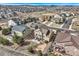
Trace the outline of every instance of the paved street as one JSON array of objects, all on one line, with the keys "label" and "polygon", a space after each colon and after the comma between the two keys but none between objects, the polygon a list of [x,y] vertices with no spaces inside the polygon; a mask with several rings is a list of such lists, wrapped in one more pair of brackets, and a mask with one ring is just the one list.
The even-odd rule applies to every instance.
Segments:
[{"label": "paved street", "polygon": [[62,27],[63,28],[69,29],[70,24],[71,26],[72,19],[67,19]]},{"label": "paved street", "polygon": [[61,30],[63,31],[64,30],[68,31],[72,33],[79,33],[79,31],[74,30],[70,30],[66,28],[60,28],[50,27],[43,24],[39,24],[39,26],[40,28],[49,29]]}]

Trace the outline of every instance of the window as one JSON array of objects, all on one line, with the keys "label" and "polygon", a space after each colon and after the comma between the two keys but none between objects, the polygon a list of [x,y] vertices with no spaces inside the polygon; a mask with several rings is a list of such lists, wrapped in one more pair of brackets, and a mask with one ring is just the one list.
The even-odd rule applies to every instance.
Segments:
[{"label": "window", "polygon": [[46,34],[47,37],[50,33],[50,30],[48,30]]}]

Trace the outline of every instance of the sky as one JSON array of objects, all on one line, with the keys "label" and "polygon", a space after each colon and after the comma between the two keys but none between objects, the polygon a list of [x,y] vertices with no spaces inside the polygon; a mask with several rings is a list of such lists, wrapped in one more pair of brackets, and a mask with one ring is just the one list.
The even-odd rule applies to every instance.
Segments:
[{"label": "sky", "polygon": [[[29,5],[30,3],[30,5],[78,5],[79,7],[79,0],[0,0],[0,4],[11,5],[22,5],[23,2],[23,6],[25,2],[25,4],[28,3],[29,3],[29,4],[26,5]],[[35,4],[31,4],[32,3],[33,3]],[[40,4],[38,4],[38,3],[39,3]],[[45,4],[45,3],[46,3],[47,4]],[[54,4],[52,4],[52,3],[53,3]],[[59,3],[60,4],[58,4],[58,3]]]},{"label": "sky", "polygon": [[79,3],[79,0],[0,0],[0,3]]}]

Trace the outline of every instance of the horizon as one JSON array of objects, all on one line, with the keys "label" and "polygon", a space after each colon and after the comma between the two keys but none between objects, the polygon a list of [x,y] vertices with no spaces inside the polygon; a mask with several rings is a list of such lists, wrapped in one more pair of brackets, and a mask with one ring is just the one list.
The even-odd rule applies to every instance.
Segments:
[{"label": "horizon", "polygon": [[0,5],[30,5],[37,6],[46,5],[50,5],[48,6],[53,5],[57,5],[62,6],[66,5],[71,6],[69,5],[75,6],[79,6],[79,3],[0,3]]}]

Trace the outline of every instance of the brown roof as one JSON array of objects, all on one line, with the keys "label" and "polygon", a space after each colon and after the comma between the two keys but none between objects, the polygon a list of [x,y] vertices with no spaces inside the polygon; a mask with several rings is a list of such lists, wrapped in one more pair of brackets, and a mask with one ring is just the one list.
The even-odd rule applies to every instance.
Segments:
[{"label": "brown roof", "polygon": [[79,48],[79,36],[72,36],[72,40],[70,41],[72,41],[74,46],[78,48]]},{"label": "brown roof", "polygon": [[59,32],[56,37],[55,41],[60,43],[63,42],[70,41],[70,34],[65,32]]},{"label": "brown roof", "polygon": [[[56,37],[55,42],[58,43],[64,43],[66,45],[71,45],[69,42],[72,42],[72,45],[73,45],[77,48],[79,48],[79,36],[74,36],[69,33],[65,32],[59,32]],[[66,44],[66,43],[67,43],[68,44]]]}]

